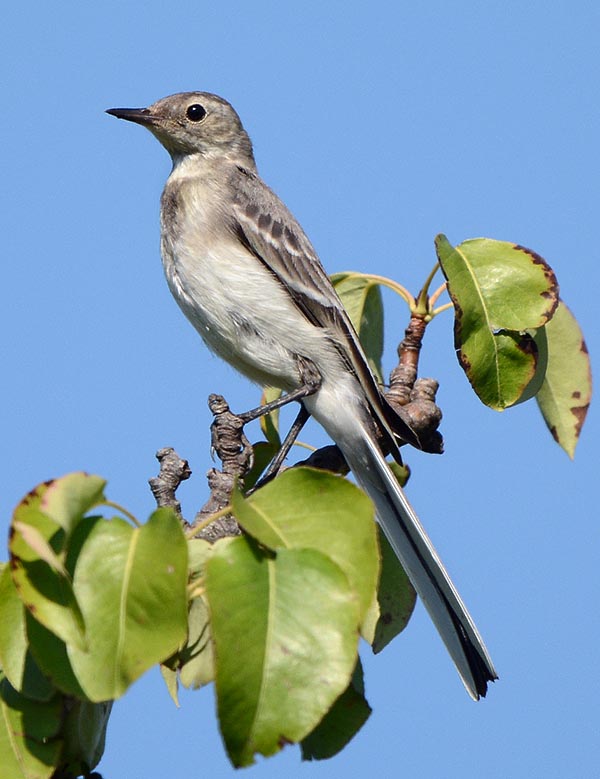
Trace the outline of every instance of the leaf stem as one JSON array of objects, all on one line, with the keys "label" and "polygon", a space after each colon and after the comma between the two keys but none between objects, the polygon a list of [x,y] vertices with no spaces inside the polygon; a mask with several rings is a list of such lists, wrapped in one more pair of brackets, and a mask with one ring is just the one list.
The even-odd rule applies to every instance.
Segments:
[{"label": "leaf stem", "polygon": [[431,313],[432,317],[436,316],[446,310],[453,308],[453,304],[452,302],[448,302],[448,303],[442,305],[436,309],[434,309]]},{"label": "leaf stem", "polygon": [[429,299],[429,304],[432,309],[440,296],[446,291],[447,287],[447,283],[445,282],[437,288],[431,295]]},{"label": "leaf stem", "polygon": [[317,450],[317,447],[307,443],[298,440],[294,442],[294,446],[299,446],[297,447],[303,448],[309,451],[313,452]]},{"label": "leaf stem", "polygon": [[104,500],[94,505],[97,506],[104,506],[115,509],[121,513],[126,517],[137,527],[141,527],[141,522],[129,511],[119,504],[109,500]]},{"label": "leaf stem", "polygon": [[430,273],[427,278],[423,287],[423,291],[427,292],[432,281],[436,274],[440,268],[439,262],[436,262]]},{"label": "leaf stem", "polygon": [[409,291],[402,285],[386,277],[375,274],[369,274],[351,271],[353,272],[346,272],[348,278],[363,278],[368,279],[379,285],[388,287],[399,295],[408,304],[411,309],[416,305],[415,299]]},{"label": "leaf stem", "polygon": [[426,279],[417,297],[414,312],[422,316],[427,317],[431,315],[431,304],[428,293],[430,285],[440,266],[438,262],[437,262]]}]

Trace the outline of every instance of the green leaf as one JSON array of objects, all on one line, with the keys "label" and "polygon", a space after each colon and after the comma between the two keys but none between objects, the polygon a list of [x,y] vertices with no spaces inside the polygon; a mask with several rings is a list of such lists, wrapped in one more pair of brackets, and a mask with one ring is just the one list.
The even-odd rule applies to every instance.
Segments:
[{"label": "green leaf", "polygon": [[22,541],[26,544],[39,560],[44,562],[58,574],[63,577],[69,577],[61,560],[41,533],[36,527],[14,519],[13,524],[13,530],[20,534]]},{"label": "green leaf", "polygon": [[358,335],[370,365],[377,378],[382,381],[382,361],[384,337],[384,315],[380,288],[379,284],[364,276],[346,272],[331,275],[331,279],[336,291],[340,297]]},{"label": "green leaf", "polygon": [[302,760],[318,760],[330,758],[341,751],[360,729],[364,724],[370,715],[371,709],[364,696],[364,685],[362,665],[359,660],[347,689],[336,701],[316,728],[301,742]]},{"label": "green leaf", "polygon": [[76,677],[90,700],[100,701],[118,698],[141,674],[173,653],[185,638],[187,627],[187,544],[178,519],[171,509],[159,509],[152,514],[146,525],[135,529],[120,518],[97,521],[81,549],[74,574],[74,590],[85,618],[89,648],[86,653],[74,645],[67,644],[68,656]]},{"label": "green leaf", "polygon": [[244,477],[244,485],[245,489],[253,488],[263,472],[280,449],[280,444],[272,443],[268,441],[259,441],[253,444],[253,463],[251,469]]},{"label": "green leaf", "polygon": [[329,557],[343,570],[359,599],[361,621],[365,615],[373,599],[379,575],[379,556],[374,508],[369,498],[355,485],[328,472],[302,467],[288,470],[246,499],[237,489],[232,494],[233,514],[245,530],[262,544],[272,550],[309,548],[318,550]]},{"label": "green leaf", "polygon": [[53,686],[65,694],[85,700],[87,697],[74,672],[67,651],[67,644],[36,620],[27,611],[25,620],[27,637],[31,654],[44,675],[49,678]]},{"label": "green leaf", "polygon": [[250,765],[256,752],[266,756],[276,753],[287,742],[299,742],[311,732],[347,686],[356,663],[358,634],[358,604],[345,575],[328,557],[313,549],[280,549],[274,557],[263,552],[244,536],[218,542],[207,565],[206,590],[211,615],[216,662],[216,685],[219,722],[227,750],[235,766]]},{"label": "green leaf", "polygon": [[401,487],[404,487],[408,481],[410,477],[410,470],[409,466],[404,463],[400,464],[394,461],[391,461],[387,463],[394,474],[397,480]]},{"label": "green leaf", "polygon": [[[49,488],[48,484],[42,484],[24,498],[14,511],[9,546],[11,558],[12,578],[22,601],[36,619],[64,640],[85,648],[83,617],[73,591],[71,580],[62,564],[62,559],[66,545],[66,535],[64,529],[53,519],[41,510],[42,499]],[[60,565],[55,561],[53,557],[58,558]]]},{"label": "green leaf", "polygon": [[179,678],[184,687],[188,688],[197,689],[213,681],[215,673],[214,668],[214,656],[211,635],[209,614],[207,605],[202,597],[198,597],[191,601],[188,620],[189,628],[189,635],[187,645],[179,652]]},{"label": "green leaf", "polygon": [[546,330],[547,325],[531,333],[537,350],[537,362],[535,372],[532,378],[515,404],[520,404],[536,396],[544,382],[548,364],[548,347]]},{"label": "green leaf", "polygon": [[160,671],[168,691],[170,697],[177,708],[179,708],[178,681],[177,671],[171,666],[172,661],[170,657],[166,662],[160,664]]},{"label": "green leaf", "polygon": [[405,628],[413,612],[416,601],[416,593],[383,532],[379,528],[379,541],[381,553],[381,572],[378,589],[364,622],[362,629],[363,637],[372,645],[373,653],[378,653],[397,635]]},{"label": "green leaf", "polygon": [[[178,669],[180,682],[187,688],[198,689],[214,680],[214,658],[210,627],[210,621],[207,604],[201,594],[192,590],[192,599],[189,606],[188,621],[188,635],[185,644],[169,662],[170,667]],[[204,580],[206,564],[213,550],[213,545],[202,539],[191,539],[188,543],[190,563],[189,568],[191,585],[196,584],[201,592],[204,588]]]},{"label": "green leaf", "polygon": [[55,694],[55,690],[41,672],[30,653],[25,626],[25,609],[14,586],[8,567],[5,567],[0,576],[0,664],[13,688],[27,697],[42,701],[48,701]]},{"label": "green leaf", "polygon": [[48,702],[34,701],[20,694],[0,674],[0,765],[3,777],[7,779],[50,779],[58,763],[62,745],[61,741],[57,738],[61,723],[61,703],[58,697]]},{"label": "green leaf", "polygon": [[562,300],[555,314],[545,329],[548,341],[548,366],[543,384],[536,397],[538,404],[548,428],[557,442],[572,459],[583,426],[591,399],[592,385],[590,359],[581,330],[574,316]]},{"label": "green leaf", "polygon": [[466,241],[454,248],[442,234],[436,238],[436,249],[441,266],[448,283],[448,290],[455,308],[455,345],[460,363],[479,398],[492,409],[501,410],[517,403],[536,376],[538,350],[534,339],[535,331],[550,320],[558,303],[558,286],[553,271],[539,255],[518,245],[489,239],[474,239]]},{"label": "green leaf", "polygon": [[63,752],[60,761],[62,771],[67,775],[77,776],[86,775],[96,767],[102,757],[104,750],[107,725],[112,707],[112,701],[97,703],[69,700],[66,707],[67,715],[61,731],[64,742]]},{"label": "green leaf", "polygon": [[188,572],[190,583],[201,582],[205,575],[205,570],[207,562],[214,548],[213,544],[201,538],[192,538],[187,541],[188,547]]},{"label": "green leaf", "polygon": [[[267,414],[263,414],[260,418],[260,426],[268,442],[279,450],[281,443],[279,432],[279,408]],[[278,399],[283,392],[279,389],[271,387],[267,387],[263,389],[263,395],[260,403],[264,405]]]},{"label": "green leaf", "polygon": [[85,514],[105,498],[103,493],[106,481],[100,477],[79,472],[75,472],[50,482],[41,499],[40,509],[69,533]]}]

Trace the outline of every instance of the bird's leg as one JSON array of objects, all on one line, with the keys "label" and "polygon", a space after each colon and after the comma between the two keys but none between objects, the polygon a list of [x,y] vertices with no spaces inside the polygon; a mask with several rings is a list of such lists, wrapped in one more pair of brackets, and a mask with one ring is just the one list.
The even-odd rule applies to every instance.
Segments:
[{"label": "bird's leg", "polygon": [[[322,384],[321,374],[313,363],[305,358],[298,356],[297,360],[299,378],[301,383],[299,387],[268,403],[236,416],[244,425],[253,420],[274,411],[291,402],[296,401],[300,402],[305,398],[317,392]],[[302,428],[311,415],[302,404],[301,409],[285,438],[280,449],[257,484],[247,493],[249,494],[272,479],[277,473]]]},{"label": "bird's leg", "polygon": [[286,405],[291,402],[300,400],[313,394],[318,391],[322,383],[322,377],[314,364],[308,360],[298,357],[298,363],[299,375],[302,383],[299,387],[291,391],[268,403],[244,413],[236,415],[245,424],[263,416]]},{"label": "bird's leg", "polygon": [[269,465],[262,476],[254,486],[247,494],[248,495],[263,486],[269,481],[276,476],[282,464],[294,443],[298,435],[308,419],[310,418],[310,414],[302,404],[300,410],[285,438],[278,452]]}]

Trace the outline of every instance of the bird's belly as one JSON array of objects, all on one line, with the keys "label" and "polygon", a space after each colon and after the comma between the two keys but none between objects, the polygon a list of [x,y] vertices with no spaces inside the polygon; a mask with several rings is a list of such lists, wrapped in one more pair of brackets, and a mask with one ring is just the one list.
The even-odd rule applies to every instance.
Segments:
[{"label": "bird's belly", "polygon": [[317,328],[304,317],[282,285],[259,261],[239,244],[219,242],[218,248],[194,246],[193,251],[182,242],[172,246],[163,240],[163,265],[170,289],[181,309],[212,351],[256,383],[289,390],[302,384],[298,361],[300,355],[318,365],[324,353],[330,354],[332,348],[322,328]]}]

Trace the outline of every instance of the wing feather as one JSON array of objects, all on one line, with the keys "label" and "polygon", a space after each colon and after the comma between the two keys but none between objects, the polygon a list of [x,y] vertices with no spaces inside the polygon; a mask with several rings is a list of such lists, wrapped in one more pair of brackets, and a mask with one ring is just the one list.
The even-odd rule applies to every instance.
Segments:
[{"label": "wing feather", "polygon": [[305,317],[316,326],[326,329],[329,337],[350,369],[357,377],[364,390],[369,409],[376,423],[391,445],[392,454],[397,452],[396,436],[420,448],[418,437],[407,422],[385,401],[348,315],[308,238],[292,214],[280,200],[254,172],[236,167],[231,188],[234,194],[232,231],[281,283]]}]

